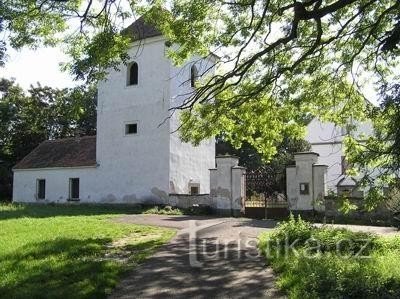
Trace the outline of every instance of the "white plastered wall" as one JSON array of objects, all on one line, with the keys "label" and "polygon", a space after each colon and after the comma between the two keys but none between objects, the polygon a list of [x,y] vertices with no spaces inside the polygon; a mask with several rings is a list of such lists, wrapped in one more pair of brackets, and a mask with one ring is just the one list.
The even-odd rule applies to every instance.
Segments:
[{"label": "white plastered wall", "polygon": [[[319,154],[319,163],[324,164],[328,166],[326,178],[326,186],[328,191],[337,192],[337,183],[343,178],[342,167],[342,156],[345,156],[344,150],[343,139],[346,133],[345,129],[328,122],[322,122],[315,118],[311,121],[307,127],[307,132],[306,139],[311,145],[311,151]],[[372,124],[369,122],[353,122],[357,129],[351,134],[361,140],[366,136],[373,134]]]},{"label": "white plastered wall", "polygon": [[[48,189],[48,201],[61,202],[67,199],[66,191],[69,187],[68,179],[72,176],[80,178],[81,201],[116,203],[167,202],[168,193],[188,193],[190,181],[200,184],[200,193],[209,193],[210,189],[209,169],[215,167],[215,149],[214,140],[207,140],[197,147],[181,142],[177,133],[171,133],[179,126],[176,114],[171,118],[169,109],[183,99],[176,96],[184,93],[191,85],[181,85],[183,78],[189,79],[189,67],[178,68],[173,66],[166,56],[165,38],[161,37],[152,37],[134,44],[129,53],[131,60],[138,64],[138,86],[127,86],[127,66],[120,64],[119,71],[111,69],[106,80],[98,84],[97,132],[96,157],[98,166],[93,168],[20,170],[15,171],[14,201],[36,201],[36,179],[46,177],[46,189]],[[125,127],[126,123],[137,123],[139,132],[135,135],[125,135]]]},{"label": "white plastered wall", "polygon": [[[215,138],[202,141],[197,147],[189,143],[182,142],[179,137],[179,133],[175,131],[179,128],[179,110],[176,109],[170,120],[170,128],[171,132],[170,143],[170,193],[189,193],[189,182],[200,184],[200,193],[210,193],[210,169],[215,167]],[[173,108],[178,106],[184,102],[193,91],[190,80],[190,69],[193,64],[197,67],[198,73],[203,79],[214,72],[215,59],[211,58],[202,59],[198,57],[194,58],[185,63],[182,67],[172,67],[171,76],[171,98],[170,107]]]},{"label": "white plastered wall", "polygon": [[97,177],[96,174],[98,173],[95,167],[89,167],[85,168],[63,168],[28,170],[14,170],[14,180],[13,201],[18,202],[29,202],[36,201],[37,193],[37,179],[45,179],[46,181],[45,200],[38,200],[38,202],[54,202],[63,203],[67,202],[69,195],[69,178],[80,178],[80,197],[82,202],[92,202],[97,199],[92,196],[97,193],[96,186]]}]

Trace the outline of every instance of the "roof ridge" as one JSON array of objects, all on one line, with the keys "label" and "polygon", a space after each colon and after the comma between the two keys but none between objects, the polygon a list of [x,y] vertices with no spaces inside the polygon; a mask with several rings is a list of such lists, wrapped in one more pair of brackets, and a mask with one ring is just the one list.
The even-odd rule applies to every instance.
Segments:
[{"label": "roof ridge", "polygon": [[77,139],[81,139],[94,138],[98,137],[95,135],[87,135],[83,136],[76,136],[61,138],[45,140],[41,143],[46,142],[57,142],[70,140]]},{"label": "roof ridge", "polygon": [[145,15],[143,15],[138,18],[131,24],[129,26],[122,30],[122,33],[130,36],[135,40],[140,40],[152,37],[158,36],[162,36],[162,32],[157,28],[157,26],[145,20]]}]

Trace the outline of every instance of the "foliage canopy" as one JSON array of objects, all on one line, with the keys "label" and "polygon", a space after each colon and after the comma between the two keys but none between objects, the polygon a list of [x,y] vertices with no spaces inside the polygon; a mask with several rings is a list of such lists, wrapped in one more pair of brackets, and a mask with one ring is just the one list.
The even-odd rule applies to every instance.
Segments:
[{"label": "foliage canopy", "polygon": [[[4,31],[7,38],[0,43],[0,61],[4,61],[7,47],[20,48],[24,46],[36,47],[42,45],[64,44],[72,60],[64,66],[77,78],[91,82],[104,78],[107,69],[118,67],[129,60],[127,52],[132,37],[124,35],[122,29],[132,20],[132,16],[144,15],[147,21],[153,23],[163,32],[169,43],[180,45],[169,52],[171,59],[178,64],[195,54],[202,56],[210,55],[209,51],[220,56],[215,75],[205,77],[177,109],[184,109],[182,116],[181,136],[183,140],[197,143],[206,138],[219,134],[238,148],[244,141],[254,147],[268,160],[277,152],[277,145],[288,135],[298,139],[304,136],[305,119],[314,117],[343,126],[351,119],[361,121],[365,119],[371,109],[364,99],[371,91],[366,87],[372,84],[386,95],[386,88],[398,78],[395,69],[398,64],[400,33],[400,2],[396,0],[308,0],[300,1],[278,0],[195,0],[118,1],[110,0],[95,1],[67,0],[5,0],[0,5],[0,31]],[[385,109],[373,119],[378,125],[386,120],[392,123],[396,119]],[[349,152],[353,149],[358,136],[349,136]]]},{"label": "foliage canopy", "polygon": [[96,123],[96,90],[92,88],[77,87],[72,89],[55,89],[39,85],[33,86],[26,92],[12,81],[5,79],[0,79],[0,185],[0,194],[10,196],[12,175],[11,168],[26,155],[44,140],[84,135],[95,135]]}]

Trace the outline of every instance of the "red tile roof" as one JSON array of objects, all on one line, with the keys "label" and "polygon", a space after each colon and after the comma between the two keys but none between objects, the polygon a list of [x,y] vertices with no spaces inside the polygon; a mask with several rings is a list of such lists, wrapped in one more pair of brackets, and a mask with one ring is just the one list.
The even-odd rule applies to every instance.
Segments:
[{"label": "red tile roof", "polygon": [[86,136],[84,137],[70,138],[44,141],[18,163],[13,169],[30,169],[41,168],[64,167],[96,166],[96,136]]}]

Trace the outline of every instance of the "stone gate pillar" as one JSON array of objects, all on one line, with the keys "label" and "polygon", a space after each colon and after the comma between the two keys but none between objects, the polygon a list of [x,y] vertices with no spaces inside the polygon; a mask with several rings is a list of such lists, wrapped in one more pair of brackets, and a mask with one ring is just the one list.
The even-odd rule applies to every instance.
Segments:
[{"label": "stone gate pillar", "polygon": [[245,168],[238,166],[239,159],[234,156],[218,156],[216,159],[216,169],[210,169],[210,187],[211,191],[210,194],[212,198],[214,208],[216,209],[219,214],[230,216],[240,216],[244,209],[245,187],[245,177],[244,179]]},{"label": "stone gate pillar", "polygon": [[287,196],[290,209],[294,211],[324,211],[323,199],[326,194],[326,178],[327,166],[318,164],[317,165],[319,153],[311,152],[294,153],[295,165],[287,167],[286,170]]}]

